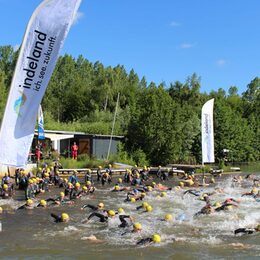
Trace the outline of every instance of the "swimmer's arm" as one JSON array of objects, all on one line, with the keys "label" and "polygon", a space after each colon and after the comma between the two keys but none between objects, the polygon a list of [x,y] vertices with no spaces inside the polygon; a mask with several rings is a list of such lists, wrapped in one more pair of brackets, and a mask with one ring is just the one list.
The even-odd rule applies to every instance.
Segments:
[{"label": "swimmer's arm", "polygon": [[144,245],[149,244],[153,241],[152,240],[151,238],[144,238],[146,239],[142,239],[137,242],[136,245]]},{"label": "swimmer's arm", "polygon": [[53,213],[51,213],[51,217],[53,217],[54,218],[56,222],[61,222],[61,217]]},{"label": "swimmer's arm", "polygon": [[245,228],[238,228],[240,229],[236,229],[234,232],[235,234],[242,233],[251,234],[255,232],[255,229]]}]

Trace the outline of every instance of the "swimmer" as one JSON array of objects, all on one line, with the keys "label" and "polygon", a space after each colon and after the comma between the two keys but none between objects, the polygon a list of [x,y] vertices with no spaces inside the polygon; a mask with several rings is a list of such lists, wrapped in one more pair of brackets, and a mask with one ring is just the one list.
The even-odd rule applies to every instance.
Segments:
[{"label": "swimmer", "polygon": [[[119,219],[121,223],[118,227],[122,228],[129,227],[131,224],[132,226],[133,221],[133,217],[129,215],[121,215],[120,214]],[[129,219],[129,222],[125,220],[128,219]]]},{"label": "swimmer", "polygon": [[68,199],[65,199],[65,194],[64,192],[60,192],[60,196],[59,196],[56,198],[55,199],[51,198],[46,199],[47,202],[53,202],[53,204],[60,205],[69,204],[73,204],[74,202]]},{"label": "swimmer", "polygon": [[41,200],[40,203],[35,207],[37,207],[40,208],[38,207],[46,208],[48,205],[46,201],[47,200]]},{"label": "swimmer", "polygon": [[186,191],[183,193],[183,196],[189,193],[190,194],[194,195],[195,196],[200,196],[201,195],[201,191],[199,191],[194,189],[190,189]]},{"label": "swimmer", "polygon": [[70,200],[77,199],[79,199],[82,195],[82,191],[80,189],[80,183],[77,182],[75,185],[74,189],[71,190],[70,195]]},{"label": "swimmer", "polygon": [[87,222],[94,217],[97,217],[99,222],[103,223],[107,223],[110,217],[112,220],[115,217],[116,213],[112,210],[108,210],[106,215],[104,214],[98,213],[100,212],[95,212],[91,213],[87,219],[87,220],[82,221],[82,223],[86,223]]},{"label": "swimmer", "polygon": [[107,210],[104,210],[104,203],[100,202],[97,206],[89,204],[84,204],[81,208],[82,210],[86,208],[89,208],[93,211],[99,211],[103,212]]},{"label": "swimmer", "polygon": [[148,245],[154,243],[159,243],[161,242],[161,238],[159,234],[155,234],[151,237],[145,238],[140,240],[135,244],[138,245]]},{"label": "swimmer", "polygon": [[57,215],[53,213],[51,213],[51,217],[52,217],[54,218],[56,223],[64,222],[68,222],[70,219],[69,215],[66,213],[62,213],[61,215]]},{"label": "swimmer", "polygon": [[23,205],[18,208],[18,210],[21,209],[33,209],[34,208],[33,203],[34,203],[33,200],[29,199],[25,202],[27,203]]},{"label": "swimmer", "polygon": [[120,187],[119,184],[116,184],[112,190],[110,191],[115,192],[119,192],[127,190],[124,188],[126,187]]},{"label": "swimmer", "polygon": [[214,212],[215,211],[211,204],[208,204],[202,208],[199,212],[195,213],[194,217],[196,217],[200,215],[204,214],[208,215]]},{"label": "swimmer", "polygon": [[260,232],[260,224],[258,224],[257,227],[253,228],[239,228],[234,231],[234,233],[235,235],[239,233],[252,234],[256,232]]},{"label": "swimmer", "polygon": [[253,196],[254,197],[257,193],[258,191],[256,187],[253,187],[251,191],[250,192],[244,193],[241,195],[242,197],[245,196]]}]

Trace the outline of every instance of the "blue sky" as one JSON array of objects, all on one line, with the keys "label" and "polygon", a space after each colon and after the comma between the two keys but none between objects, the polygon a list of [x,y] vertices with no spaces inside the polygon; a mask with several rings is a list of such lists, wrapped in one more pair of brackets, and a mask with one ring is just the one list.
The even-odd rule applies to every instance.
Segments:
[{"label": "blue sky", "polygon": [[[194,72],[201,76],[201,91],[209,92],[221,88],[227,89],[233,85],[237,86],[240,94],[245,90],[247,85],[254,77],[259,76],[260,64],[260,35],[259,31],[260,15],[260,0],[254,0],[247,1],[223,0],[213,1],[209,0],[82,0],[77,23],[72,27],[61,54],[67,53],[76,57],[80,54],[92,62],[99,61],[108,66],[124,65],[128,72],[132,68],[138,73],[139,77],[145,76],[148,82],[153,81],[158,84],[164,80],[167,85],[177,80],[184,82],[186,78]],[[0,0],[0,45],[9,45],[17,46],[21,43],[25,28],[30,16],[41,0]]]}]

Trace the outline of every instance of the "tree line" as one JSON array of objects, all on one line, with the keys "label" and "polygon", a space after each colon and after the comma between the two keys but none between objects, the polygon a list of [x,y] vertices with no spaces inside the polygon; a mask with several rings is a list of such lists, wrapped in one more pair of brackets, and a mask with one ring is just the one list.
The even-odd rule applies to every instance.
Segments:
[{"label": "tree line", "polygon": [[[80,131],[96,134],[110,134],[118,93],[120,93],[119,106],[114,134],[126,136],[122,149],[128,155],[138,159],[142,158],[151,164],[163,164],[176,162],[181,163],[201,163],[201,134],[200,125],[201,109],[204,103],[211,98],[215,98],[214,119],[215,155],[218,162],[223,159],[223,149],[229,149],[228,160],[236,162],[260,160],[260,78],[256,77],[248,84],[245,92],[239,96],[237,86],[230,86],[228,92],[221,88],[207,93],[200,92],[200,77],[195,73],[187,78],[185,82],[175,81],[168,86],[163,82],[157,86],[154,82],[147,83],[145,77],[139,78],[133,69],[128,73],[122,65],[106,67],[99,62],[92,63],[82,56],[75,58],[67,54],[59,58],[42,103],[45,119],[45,129]],[[18,54],[11,46],[0,46],[0,121],[1,123],[8,93]]]}]

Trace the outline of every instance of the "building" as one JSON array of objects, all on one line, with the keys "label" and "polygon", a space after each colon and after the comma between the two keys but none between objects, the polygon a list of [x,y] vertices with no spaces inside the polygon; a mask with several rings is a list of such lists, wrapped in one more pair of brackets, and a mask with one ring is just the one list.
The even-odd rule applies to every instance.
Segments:
[{"label": "building", "polygon": [[[82,132],[56,131],[54,130],[45,130],[45,140],[39,141],[43,150],[47,153],[51,151],[57,151],[61,155],[65,157],[71,157],[71,147],[75,141],[79,148],[78,155],[84,154],[98,159],[106,159],[108,153],[110,141],[111,141],[110,154],[117,154],[118,150],[118,144],[123,141],[124,136],[116,136],[93,134],[89,134]],[[31,159],[34,162],[35,148],[38,142],[38,133],[36,129],[32,146]]]}]

